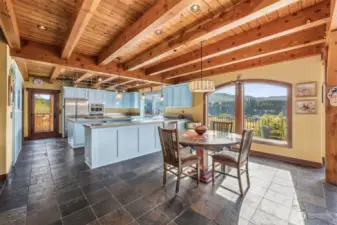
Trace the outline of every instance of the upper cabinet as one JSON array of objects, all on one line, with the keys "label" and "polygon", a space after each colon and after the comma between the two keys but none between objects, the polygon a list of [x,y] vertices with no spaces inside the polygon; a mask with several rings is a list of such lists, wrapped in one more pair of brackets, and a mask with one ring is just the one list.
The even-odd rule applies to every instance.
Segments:
[{"label": "upper cabinet", "polygon": [[69,98],[88,99],[88,103],[91,104],[104,104],[106,109],[107,108],[140,108],[140,94],[137,92],[127,93],[129,92],[121,93],[123,98],[119,99],[116,98],[117,94],[114,92],[98,90],[70,87],[64,87],[63,90],[63,98]]},{"label": "upper cabinet", "polygon": [[103,104],[104,102],[104,95],[105,91],[97,90],[90,90],[89,88],[88,93],[88,100],[89,104]]},{"label": "upper cabinet", "polygon": [[163,89],[164,103],[165,107],[174,108],[191,108],[193,104],[193,96],[191,91],[190,91],[188,83],[174,85],[166,87]]},{"label": "upper cabinet", "polygon": [[63,90],[63,97],[66,98],[75,98],[84,99],[88,99],[88,90],[86,89],[80,88],[68,87],[64,87]]}]

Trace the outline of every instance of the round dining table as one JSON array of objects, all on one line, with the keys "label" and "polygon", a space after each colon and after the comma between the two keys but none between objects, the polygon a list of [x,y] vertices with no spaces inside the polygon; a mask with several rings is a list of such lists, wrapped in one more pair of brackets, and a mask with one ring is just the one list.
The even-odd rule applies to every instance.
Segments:
[{"label": "round dining table", "polygon": [[179,136],[179,142],[182,146],[186,147],[190,147],[196,151],[196,155],[198,155],[200,159],[200,181],[208,183],[211,179],[212,173],[210,169],[211,164],[208,163],[212,161],[211,160],[209,152],[219,152],[225,149],[230,149],[234,146],[240,145],[241,139],[241,135],[235,133],[223,132],[219,131],[209,130],[203,135],[199,135],[193,130],[181,130]]}]

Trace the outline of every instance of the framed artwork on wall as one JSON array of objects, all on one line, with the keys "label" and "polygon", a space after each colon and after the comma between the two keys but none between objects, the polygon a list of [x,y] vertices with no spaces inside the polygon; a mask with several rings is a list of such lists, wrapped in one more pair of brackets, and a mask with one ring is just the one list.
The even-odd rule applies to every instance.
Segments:
[{"label": "framed artwork on wall", "polygon": [[296,97],[316,97],[317,95],[317,83],[315,82],[309,82],[305,83],[300,83],[296,84],[296,88],[295,91]]},{"label": "framed artwork on wall", "polygon": [[317,101],[315,100],[296,100],[295,105],[295,110],[296,114],[316,114],[317,112]]}]

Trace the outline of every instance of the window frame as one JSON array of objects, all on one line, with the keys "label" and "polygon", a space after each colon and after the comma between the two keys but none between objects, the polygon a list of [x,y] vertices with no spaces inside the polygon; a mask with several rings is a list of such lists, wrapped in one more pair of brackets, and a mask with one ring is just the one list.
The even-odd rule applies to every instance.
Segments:
[{"label": "window frame", "polygon": [[[287,111],[286,115],[287,121],[287,144],[282,143],[278,143],[275,141],[265,139],[253,140],[254,143],[263,144],[282,147],[292,148],[292,117],[293,113],[292,109],[293,101],[293,92],[292,94],[293,84],[281,81],[264,79],[244,79],[239,83],[235,83],[235,120],[236,128],[236,132],[240,134],[244,128],[244,84],[250,83],[248,84],[254,83],[272,85],[283,87],[287,89],[287,98],[286,103]],[[218,90],[227,86],[233,85],[232,81],[217,85],[214,92],[206,93],[204,95],[204,113],[203,120],[204,124],[208,124],[208,95],[212,94]]]}]

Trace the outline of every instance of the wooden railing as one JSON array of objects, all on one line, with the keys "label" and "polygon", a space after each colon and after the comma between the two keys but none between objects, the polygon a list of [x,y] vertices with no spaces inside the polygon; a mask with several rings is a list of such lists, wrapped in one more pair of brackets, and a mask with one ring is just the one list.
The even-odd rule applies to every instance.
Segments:
[{"label": "wooden railing", "polygon": [[54,127],[54,118],[52,114],[35,114],[35,132],[46,132],[53,131]]},{"label": "wooden railing", "polygon": [[[261,117],[249,117],[245,116],[244,126],[245,128],[254,130],[254,136],[259,138],[266,139],[279,140],[286,141],[287,139],[287,125],[285,117],[281,118],[276,116],[271,116],[273,117],[269,118],[266,117],[262,119]],[[208,123],[207,125],[209,129],[212,129],[212,122],[214,121],[233,122],[233,132],[235,132],[235,118],[227,116],[226,117],[220,116],[209,116],[208,119]]]}]

